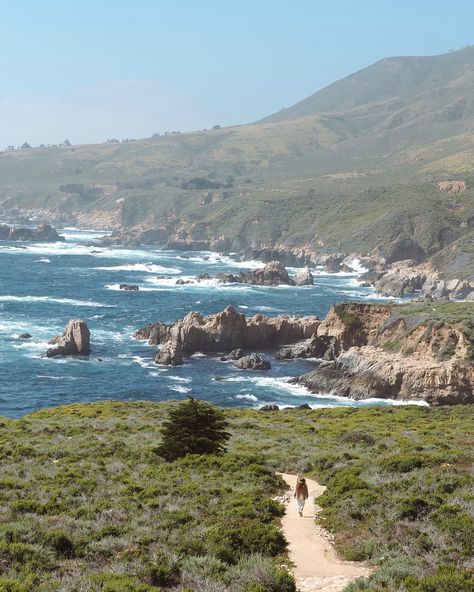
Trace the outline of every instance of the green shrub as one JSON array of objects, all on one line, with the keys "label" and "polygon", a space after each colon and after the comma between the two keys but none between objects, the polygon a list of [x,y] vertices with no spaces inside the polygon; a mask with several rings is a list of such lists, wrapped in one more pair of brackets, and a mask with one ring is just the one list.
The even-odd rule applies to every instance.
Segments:
[{"label": "green shrub", "polygon": [[390,472],[406,473],[418,468],[420,468],[424,466],[426,462],[426,459],[418,455],[410,454],[399,454],[389,458],[382,462],[382,468]]},{"label": "green shrub", "polygon": [[466,570],[458,569],[453,566],[440,567],[435,574],[421,578],[420,580],[411,577],[406,578],[404,582],[407,592],[474,592],[474,575]]},{"label": "green shrub", "polygon": [[29,586],[21,583],[17,581],[11,580],[0,576],[0,592],[32,592],[32,588]]},{"label": "green shrub", "polygon": [[75,557],[75,552],[74,545],[70,538],[63,532],[59,530],[52,530],[46,534],[45,539],[46,544],[52,547],[58,557],[71,558]]},{"label": "green shrub", "polygon": [[97,585],[97,589],[101,592],[160,592],[157,588],[141,582],[132,576],[117,574],[98,574],[91,577],[92,582]]},{"label": "green shrub", "polygon": [[442,500],[439,496],[424,497],[418,496],[412,496],[402,500],[399,505],[399,517],[403,519],[416,520],[424,517],[435,508],[439,506]]}]

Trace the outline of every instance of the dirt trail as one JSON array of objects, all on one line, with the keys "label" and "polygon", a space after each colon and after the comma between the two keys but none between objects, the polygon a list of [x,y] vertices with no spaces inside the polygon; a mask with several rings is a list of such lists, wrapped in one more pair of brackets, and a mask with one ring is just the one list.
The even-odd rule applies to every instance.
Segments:
[{"label": "dirt trail", "polygon": [[298,514],[295,501],[293,497],[297,476],[289,474],[280,474],[291,488],[285,500],[287,506],[285,515],[282,520],[282,525],[285,536],[289,543],[290,558],[294,564],[293,573],[295,577],[298,589],[302,592],[339,592],[350,582],[359,577],[369,575],[372,570],[364,564],[344,561],[339,558],[327,537],[327,533],[314,523],[315,513],[314,499],[324,492],[325,487],[310,479],[306,479],[309,491],[309,498],[306,502],[302,518]]}]

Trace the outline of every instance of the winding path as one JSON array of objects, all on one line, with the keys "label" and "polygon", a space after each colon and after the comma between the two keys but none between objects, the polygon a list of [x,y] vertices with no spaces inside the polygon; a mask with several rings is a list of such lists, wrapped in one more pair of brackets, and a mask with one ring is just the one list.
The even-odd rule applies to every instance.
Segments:
[{"label": "winding path", "polygon": [[314,500],[324,492],[325,487],[310,479],[306,479],[309,491],[309,497],[304,508],[303,517],[299,517],[293,497],[297,476],[289,474],[280,474],[291,489],[285,496],[286,513],[282,520],[282,527],[289,546],[290,558],[294,565],[292,571],[296,581],[298,590],[302,592],[339,592],[349,583],[359,577],[369,575],[372,570],[364,564],[344,561],[339,558],[329,540],[326,532],[315,524],[315,505]]}]

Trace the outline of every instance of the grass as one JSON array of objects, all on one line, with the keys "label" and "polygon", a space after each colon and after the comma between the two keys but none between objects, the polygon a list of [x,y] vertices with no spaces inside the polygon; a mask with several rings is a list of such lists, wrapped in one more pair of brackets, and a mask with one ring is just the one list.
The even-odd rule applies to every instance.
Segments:
[{"label": "grass", "polygon": [[295,588],[281,564],[287,563],[284,540],[278,528],[283,507],[271,498],[283,490],[283,483],[273,471],[305,472],[329,486],[320,501],[323,509],[319,520],[334,534],[336,546],[345,559],[367,559],[379,567],[361,590],[379,590],[377,579],[390,572],[391,582],[382,589],[394,592],[403,586],[410,592],[428,578],[437,578],[438,569],[451,565],[464,575],[472,552],[472,498],[469,473],[474,436],[472,407],[339,409],[266,413],[247,410],[225,410],[233,436],[228,454],[221,456],[193,456],[167,464],[156,455],[160,426],[171,404],[102,402],[44,410],[18,420],[0,420],[0,456],[3,470],[0,479],[0,590],[22,592],[65,591],[152,592],[156,590],[291,592]]}]

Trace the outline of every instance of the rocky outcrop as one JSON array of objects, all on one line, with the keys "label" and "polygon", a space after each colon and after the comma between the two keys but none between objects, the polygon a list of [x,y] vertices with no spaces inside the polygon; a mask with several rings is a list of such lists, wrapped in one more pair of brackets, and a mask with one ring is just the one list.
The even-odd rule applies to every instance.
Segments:
[{"label": "rocky outcrop", "polygon": [[264,286],[291,285],[294,283],[290,278],[286,269],[283,264],[277,261],[273,261],[260,268],[254,269],[247,272],[242,272],[236,277],[235,281],[241,283]]},{"label": "rocky outcrop", "polygon": [[314,285],[314,278],[309,268],[306,268],[301,270],[297,271],[293,278],[293,281],[296,286]]},{"label": "rocky outcrop", "polygon": [[46,356],[49,357],[75,355],[89,355],[90,351],[90,332],[85,322],[81,320],[70,320],[67,325],[62,335],[57,336],[48,342],[55,347],[47,349]]},{"label": "rocky outcrop", "polygon": [[328,361],[319,364],[315,370],[293,381],[305,386],[313,392],[331,393],[356,399],[365,399],[373,397],[407,400],[423,400],[433,404],[474,403],[474,365],[470,361],[473,349],[472,337],[464,329],[461,323],[457,325],[431,320],[429,312],[404,315],[404,307],[348,303],[332,307],[327,317],[319,326],[314,340],[324,338],[328,347],[325,356]]},{"label": "rocky outcrop", "polygon": [[269,370],[271,367],[271,363],[256,353],[251,354],[246,356],[241,357],[233,363],[236,368],[248,370]]},{"label": "rocky outcrop", "polygon": [[120,290],[127,291],[139,291],[139,287],[138,285],[126,284],[120,284],[119,287]]},{"label": "rocky outcrop", "polygon": [[24,340],[31,339],[32,337],[32,335],[28,333],[23,333],[18,336],[18,339]]},{"label": "rocky outcrop", "polygon": [[245,356],[244,350],[242,348],[238,348],[238,349],[233,350],[228,354],[220,358],[220,361],[235,361]]},{"label": "rocky outcrop", "polygon": [[154,344],[162,345],[157,357],[157,363],[180,363],[183,354],[190,355],[196,352],[230,352],[239,348],[250,350],[275,348],[282,344],[291,343],[311,337],[316,331],[320,322],[316,317],[300,317],[283,315],[271,318],[260,314],[253,317],[247,318],[230,306],[220,313],[203,317],[197,312],[192,312],[172,325],[156,323],[139,330],[134,336],[139,339],[147,339]]},{"label": "rocky outcrop", "polygon": [[59,235],[55,229],[50,225],[45,223],[38,225],[35,229],[31,228],[17,227],[12,227],[4,225],[0,225],[0,240],[9,241],[18,241],[25,242],[29,241],[38,242],[56,242],[65,241],[65,237]]}]

